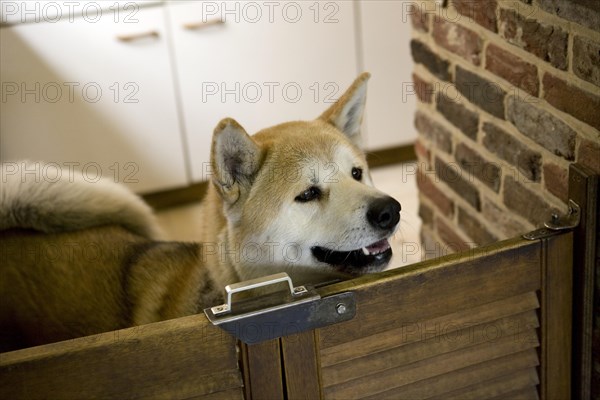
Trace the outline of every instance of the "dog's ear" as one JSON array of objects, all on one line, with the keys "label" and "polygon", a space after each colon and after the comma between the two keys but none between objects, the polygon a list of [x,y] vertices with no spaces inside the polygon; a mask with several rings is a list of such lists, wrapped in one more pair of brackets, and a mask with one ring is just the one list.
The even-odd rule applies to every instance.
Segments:
[{"label": "dog's ear", "polygon": [[371,76],[367,71],[360,75],[338,100],[338,101],[323,113],[319,118],[331,124],[337,128],[356,144],[360,146],[361,142],[360,129],[363,117],[366,99],[367,82]]},{"label": "dog's ear", "polygon": [[211,154],[211,164],[213,171],[213,181],[227,203],[232,204],[240,197],[241,191],[250,186],[254,176],[259,168],[262,157],[261,149],[239,124],[231,118],[226,118],[219,122],[214,131]]}]

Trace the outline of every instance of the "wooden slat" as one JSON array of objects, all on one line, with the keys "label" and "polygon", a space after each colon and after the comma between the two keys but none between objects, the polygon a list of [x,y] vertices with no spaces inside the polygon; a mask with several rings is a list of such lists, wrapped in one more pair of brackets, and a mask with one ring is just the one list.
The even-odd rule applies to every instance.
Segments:
[{"label": "wooden slat", "polygon": [[539,308],[538,298],[535,292],[532,292],[516,296],[449,314],[425,321],[417,321],[412,324],[402,324],[397,328],[397,321],[390,321],[390,329],[380,333],[330,347],[321,350],[321,365],[324,367],[382,351],[394,347],[419,341],[431,336],[430,331],[432,327],[444,327],[444,333],[450,333],[459,328],[487,323],[509,316]]},{"label": "wooden slat", "polygon": [[481,400],[506,395],[516,390],[520,390],[530,388],[534,388],[539,382],[537,371],[533,368],[523,370],[517,370],[505,376],[500,376],[488,381],[480,382],[473,386],[432,398],[429,400]]},{"label": "wooden slat", "polygon": [[489,400],[539,400],[539,395],[537,389],[533,387],[523,389],[519,390],[495,397]]},{"label": "wooden slat", "polygon": [[573,200],[580,206],[581,218],[580,225],[574,229],[574,239],[573,312],[573,394],[574,398],[587,399],[591,397],[591,389],[593,357],[592,349],[593,339],[594,292],[596,261],[600,251],[597,243],[600,227],[598,223],[599,203],[598,196],[599,176],[585,166],[577,164],[571,164],[569,170],[569,199]]},{"label": "wooden slat", "polygon": [[317,361],[318,357],[315,340],[315,331],[310,331],[302,333],[288,336],[281,339],[282,353],[285,369],[285,385],[287,393],[287,399],[293,400],[298,399],[315,400],[321,398],[319,373]]},{"label": "wooden slat", "polygon": [[572,280],[573,233],[567,233],[551,237],[543,240],[543,258],[544,278],[541,296],[541,393],[541,398],[562,400],[569,399],[571,395],[571,369]]},{"label": "wooden slat", "polygon": [[[533,344],[528,341],[523,342],[508,336],[491,343],[485,343],[473,346],[453,352],[430,358],[414,363],[394,368],[375,374],[369,374],[367,369],[363,369],[365,375],[358,379],[332,386],[327,386],[327,382],[323,380],[325,398],[360,398],[379,393],[392,388],[409,384],[421,380],[448,373],[456,370],[515,353],[521,352],[531,348]],[[535,333],[524,333],[528,337],[532,337]],[[362,367],[357,364],[357,369]]]},{"label": "wooden slat", "polygon": [[280,339],[273,339],[261,343],[249,345],[244,345],[247,361],[248,374],[245,383],[249,387],[245,395],[251,399],[278,399],[284,397],[283,380],[281,361]]},{"label": "wooden slat", "polygon": [[348,282],[344,282],[318,289],[323,296],[348,290],[352,290],[356,295],[358,307],[356,316],[353,320],[322,329],[320,333],[320,348],[323,349],[389,330],[390,321],[394,321],[397,327],[471,308],[475,304],[487,303],[534,291],[540,288],[539,243],[516,239],[512,239],[485,248],[475,249],[471,252],[455,254],[372,276],[365,276]]},{"label": "wooden slat", "polygon": [[505,375],[515,370],[521,370],[538,366],[539,364],[537,350],[531,349],[522,352],[487,361],[461,369],[446,374],[423,380],[407,385],[389,390],[370,397],[366,397],[365,400],[423,399],[446,393],[469,386],[476,382],[485,381],[495,377]]},{"label": "wooden slat", "polygon": [[204,395],[191,397],[185,400],[234,400],[238,399],[239,400],[243,400],[244,398],[243,392],[241,388],[235,388]]},{"label": "wooden slat", "polygon": [[55,398],[160,398],[183,399],[243,387],[237,360],[235,341],[228,335],[208,322],[203,314],[141,326],[3,354],[0,358],[0,398],[6,399]]},{"label": "wooden slat", "polygon": [[[372,354],[365,357],[323,368],[323,381],[327,385],[333,385],[359,378],[364,375],[366,370],[370,374],[378,373],[392,368],[412,363],[443,354],[458,351],[473,346],[486,343],[493,345],[501,338],[509,337],[516,341],[529,342],[532,348],[538,345],[538,341],[534,330],[539,327],[536,310],[532,310],[517,315],[478,325],[462,325],[466,327],[459,330],[448,331],[442,326],[432,326],[434,331],[429,332],[428,339],[408,345],[391,348],[381,352]],[[531,337],[523,337],[524,333],[534,335]]]}]

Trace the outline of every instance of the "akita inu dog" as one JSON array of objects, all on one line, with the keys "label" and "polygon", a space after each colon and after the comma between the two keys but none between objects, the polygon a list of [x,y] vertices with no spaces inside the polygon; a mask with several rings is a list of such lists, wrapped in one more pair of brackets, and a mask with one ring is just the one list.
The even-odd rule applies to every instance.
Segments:
[{"label": "akita inu dog", "polygon": [[383,270],[393,254],[387,239],[398,229],[401,204],[373,187],[364,153],[359,148],[361,123],[369,74],[360,75],[343,96],[316,120],[284,123],[249,136],[239,124],[231,119],[221,120],[214,132],[211,154],[212,181],[202,206],[203,236],[198,244],[161,241],[151,210],[137,197],[123,187],[111,182],[90,183],[65,177],[52,182],[27,179],[15,170],[16,163],[4,163],[2,170],[2,189],[0,201],[0,329],[5,337],[4,348],[40,344],[193,314],[222,302],[222,290],[227,284],[284,271],[299,285],[355,276]]}]

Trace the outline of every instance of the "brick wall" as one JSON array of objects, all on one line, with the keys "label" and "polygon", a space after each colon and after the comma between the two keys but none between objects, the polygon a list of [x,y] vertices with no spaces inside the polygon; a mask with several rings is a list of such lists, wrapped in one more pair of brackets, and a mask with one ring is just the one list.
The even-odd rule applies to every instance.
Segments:
[{"label": "brick wall", "polygon": [[540,226],[555,212],[564,213],[567,209],[567,173],[569,164],[576,161],[600,171],[600,0],[527,0],[496,1],[454,0],[449,3],[424,0],[412,2],[409,11],[414,26],[411,47],[416,66],[413,76],[419,103],[414,122],[420,135],[415,147],[419,158],[419,184],[423,224],[422,235],[427,254],[432,256],[486,244],[520,234]]},{"label": "brick wall", "polygon": [[[600,0],[467,0],[435,1],[412,1],[408,12],[413,21],[412,55],[415,62],[414,83],[419,102],[414,122],[419,134],[415,147],[419,162],[420,214],[424,224],[421,233],[426,256],[435,256],[486,244],[518,235],[542,225],[555,212],[566,213],[568,167],[571,162],[579,162],[600,173]],[[595,363],[596,379],[600,374],[600,363]],[[600,394],[598,379],[594,388],[596,397]]]}]

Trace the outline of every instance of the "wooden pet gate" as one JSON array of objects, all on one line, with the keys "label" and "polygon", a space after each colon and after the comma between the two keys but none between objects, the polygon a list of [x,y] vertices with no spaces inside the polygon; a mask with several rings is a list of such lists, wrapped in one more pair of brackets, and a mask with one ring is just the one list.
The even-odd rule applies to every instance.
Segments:
[{"label": "wooden pet gate", "polygon": [[[526,238],[515,238],[478,249],[315,289],[310,294],[315,300],[301,302],[302,312],[273,307],[250,325],[238,321],[235,329],[240,337],[255,344],[243,344],[202,314],[8,353],[0,354],[0,399],[55,398],[59,399],[108,398],[220,399],[351,399],[489,399],[554,399],[587,398],[591,371],[591,325],[597,203],[597,177],[577,165],[570,167],[570,197],[574,202],[571,215],[550,221],[556,226],[535,231]],[[282,315],[289,319],[287,325],[282,324]]]}]

